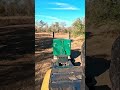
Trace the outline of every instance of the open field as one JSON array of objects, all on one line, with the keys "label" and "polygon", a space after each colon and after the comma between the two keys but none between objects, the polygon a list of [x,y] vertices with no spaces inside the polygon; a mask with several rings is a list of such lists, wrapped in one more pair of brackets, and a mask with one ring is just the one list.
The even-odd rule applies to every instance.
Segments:
[{"label": "open field", "polygon": [[0,27],[0,90],[34,90],[34,33],[34,25],[19,25],[17,26],[12,26]]},{"label": "open field", "polygon": [[[46,72],[51,66],[51,59],[53,58],[52,53],[52,38],[53,40],[52,35],[52,33],[36,33],[35,35],[36,39],[35,37],[36,41],[36,50],[35,57],[36,55],[35,64],[35,78],[36,90],[39,90],[41,86],[42,82],[43,79]],[[81,46],[84,40],[85,39],[81,36],[82,37],[75,38],[71,38],[72,40],[72,55],[76,62],[80,62],[80,52]],[[55,33],[55,38],[68,38],[68,34],[60,33]]]}]

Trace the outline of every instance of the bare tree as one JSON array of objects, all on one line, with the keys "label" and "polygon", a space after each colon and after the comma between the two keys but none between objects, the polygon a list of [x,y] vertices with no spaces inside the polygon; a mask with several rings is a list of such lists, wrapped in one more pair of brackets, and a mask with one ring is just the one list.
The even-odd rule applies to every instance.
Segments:
[{"label": "bare tree", "polygon": [[60,30],[59,26],[59,22],[55,22],[54,26],[56,31],[59,32],[59,28]]},{"label": "bare tree", "polygon": [[48,31],[49,27],[47,23],[44,25],[44,26],[46,33]]},{"label": "bare tree", "polygon": [[[39,28],[40,31],[44,31],[44,28],[43,27],[47,24],[45,22],[41,20],[41,21],[36,23]],[[38,30],[38,32],[39,32],[39,31]]]},{"label": "bare tree", "polygon": [[61,22],[60,24],[61,26],[61,30],[64,31],[65,29],[66,23],[65,22]]}]

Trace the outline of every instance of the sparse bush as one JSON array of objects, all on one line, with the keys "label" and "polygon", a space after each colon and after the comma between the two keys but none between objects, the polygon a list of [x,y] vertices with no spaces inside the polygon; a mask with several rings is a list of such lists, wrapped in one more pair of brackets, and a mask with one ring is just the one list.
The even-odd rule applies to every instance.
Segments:
[{"label": "sparse bush", "polygon": [[73,24],[72,35],[75,37],[82,35],[84,35],[85,30],[85,26],[79,18],[77,19],[73,22]]}]

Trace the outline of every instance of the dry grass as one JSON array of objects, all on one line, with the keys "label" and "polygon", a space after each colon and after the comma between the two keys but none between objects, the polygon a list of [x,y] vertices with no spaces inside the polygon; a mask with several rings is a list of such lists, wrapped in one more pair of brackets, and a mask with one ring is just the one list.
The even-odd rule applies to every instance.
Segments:
[{"label": "dry grass", "polygon": [[22,16],[11,16],[9,17],[0,17],[0,27],[12,25],[17,25],[30,24],[34,24],[34,17]]},{"label": "dry grass", "polygon": [[74,49],[79,49],[80,50],[82,45],[85,40],[85,37],[84,36],[80,36],[75,38],[70,38],[74,41],[71,43],[71,49],[76,50]]}]

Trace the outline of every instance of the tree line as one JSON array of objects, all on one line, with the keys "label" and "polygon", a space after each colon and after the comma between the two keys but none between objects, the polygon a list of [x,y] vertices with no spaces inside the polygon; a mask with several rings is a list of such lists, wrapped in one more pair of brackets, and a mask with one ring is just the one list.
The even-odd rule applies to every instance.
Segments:
[{"label": "tree line", "polygon": [[86,22],[87,26],[86,24],[87,27],[91,25],[92,24],[97,25],[101,23],[105,24],[111,22],[111,21],[114,22],[118,22],[116,23],[120,22],[120,0],[86,0]]},{"label": "tree line", "polygon": [[72,24],[71,26],[67,27],[65,22],[55,22],[50,25],[47,24],[49,23],[42,21],[44,20],[41,20],[37,22],[36,23],[36,27],[35,31],[36,33],[39,32],[59,32],[57,33],[61,32],[68,33],[66,32],[71,32],[75,35],[82,34],[85,32],[85,21],[80,19],[81,18],[77,18]]},{"label": "tree line", "polygon": [[0,0],[0,16],[34,16],[34,12],[33,14],[34,10],[34,0]]}]

